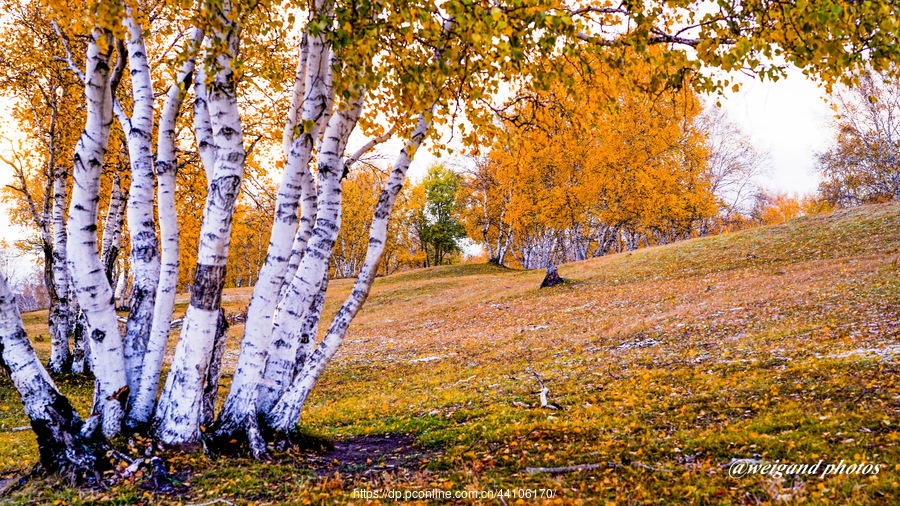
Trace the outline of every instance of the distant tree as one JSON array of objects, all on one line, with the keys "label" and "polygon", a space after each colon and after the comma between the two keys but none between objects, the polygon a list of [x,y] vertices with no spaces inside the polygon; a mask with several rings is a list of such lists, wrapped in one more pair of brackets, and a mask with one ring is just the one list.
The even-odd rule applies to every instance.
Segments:
[{"label": "distant tree", "polygon": [[750,223],[758,225],[775,225],[796,217],[816,214],[830,211],[833,207],[819,196],[781,193],[772,193],[761,190],[754,195],[754,205],[748,214]]},{"label": "distant tree", "polygon": [[770,163],[769,155],[754,147],[748,135],[736,124],[729,119],[724,110],[718,107],[709,107],[698,119],[697,128],[704,133],[708,154],[708,166],[706,174],[710,187],[718,202],[718,210],[715,216],[701,223],[700,233],[721,232],[750,212],[755,202],[755,197],[760,190],[758,179],[765,171]]},{"label": "distant tree", "polygon": [[860,75],[857,84],[834,94],[837,132],[833,147],[818,156],[816,166],[823,178],[819,190],[825,200],[835,206],[844,207],[900,199],[900,82],[875,72],[869,71]]},{"label": "distant tree", "polygon": [[513,231],[509,220],[505,219],[509,211],[512,190],[501,185],[497,161],[488,156],[475,159],[474,168],[466,174],[461,187],[461,196],[464,203],[462,219],[468,236],[486,247],[487,261],[492,264],[503,265],[513,239]]},{"label": "distant tree", "polygon": [[[341,227],[336,240],[329,273],[332,278],[346,278],[356,276],[364,264],[367,250],[368,232],[371,225],[373,210],[377,204],[379,194],[375,190],[383,186],[386,178],[386,172],[371,165],[366,164],[353,172],[344,180],[342,192],[344,201],[342,212]],[[384,253],[379,270],[379,274],[386,275],[407,267],[417,267],[423,265],[423,256],[420,252],[416,223],[419,214],[412,204],[410,196],[415,187],[404,187],[398,196],[394,211],[389,221]]]},{"label": "distant tree", "polygon": [[460,190],[461,176],[442,165],[435,165],[429,169],[422,183],[425,193],[425,204],[418,217],[416,227],[421,246],[425,253],[424,266],[441,265],[453,255],[461,251],[459,241],[466,236],[465,228],[460,221],[461,209],[457,196]]},{"label": "distant tree", "polygon": [[472,238],[485,244],[493,261],[501,264],[508,251],[524,268],[545,268],[552,264],[583,260],[624,248],[635,249],[639,244],[664,243],[690,236],[698,222],[715,214],[715,202],[707,181],[707,156],[704,133],[694,122],[701,110],[697,95],[686,82],[680,89],[665,89],[652,82],[652,68],[642,59],[634,57],[624,76],[602,74],[600,61],[566,62],[559,66],[560,73],[573,83],[552,85],[548,90],[530,86],[520,89],[521,105],[505,113],[504,130],[488,155],[467,178],[464,191],[466,206],[465,221]]}]

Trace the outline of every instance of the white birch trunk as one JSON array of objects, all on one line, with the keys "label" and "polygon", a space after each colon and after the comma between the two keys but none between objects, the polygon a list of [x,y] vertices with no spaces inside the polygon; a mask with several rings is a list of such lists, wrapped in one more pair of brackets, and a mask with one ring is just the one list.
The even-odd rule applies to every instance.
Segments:
[{"label": "white birch trunk", "polygon": [[57,202],[55,196],[60,168],[55,165],[56,107],[51,108],[50,129],[47,145],[49,156],[46,166],[50,173],[44,185],[44,192],[40,212],[29,187],[28,180],[22,166],[15,162],[2,159],[11,168],[18,187],[11,185],[7,187],[19,192],[25,200],[35,226],[40,230],[41,244],[44,260],[43,275],[49,298],[48,324],[51,343],[51,355],[47,365],[51,371],[57,373],[65,371],[69,364],[70,358],[65,318],[60,318],[61,308],[65,314],[66,301],[61,299],[56,289],[56,279],[54,275],[57,269],[56,243],[52,221]]},{"label": "white birch trunk", "polygon": [[[131,182],[127,207],[127,218],[130,235],[130,251],[131,268],[134,274],[130,310],[126,325],[124,348],[127,382],[131,392],[138,392],[143,360],[151,330],[157,289],[160,273],[160,261],[154,212],[155,188],[153,146],[154,100],[150,68],[143,36],[143,28],[134,17],[128,17],[123,20],[127,31],[126,45],[134,105],[132,115],[127,125],[121,125],[126,134],[131,166]],[[131,8],[125,9],[132,16]]]},{"label": "white birch trunk", "polygon": [[203,37],[203,30],[194,29],[190,39],[189,56],[178,71],[174,82],[169,88],[164,106],[159,120],[156,169],[158,189],[158,208],[161,245],[161,270],[153,313],[151,333],[147,345],[137,389],[133,396],[127,421],[130,426],[138,427],[147,423],[151,420],[156,400],[162,364],[171,328],[171,320],[174,309],[179,267],[179,229],[175,204],[176,170],[177,166],[175,138],[177,118],[194,73],[196,54]]},{"label": "white birch trunk", "polygon": [[121,173],[116,173],[113,178],[111,192],[106,215],[101,246],[101,257],[107,279],[111,286],[116,281],[114,276],[115,266],[121,245],[125,206],[127,197],[125,189],[121,186]]},{"label": "white birch trunk", "polygon": [[26,334],[13,296],[4,277],[0,276],[0,365],[6,371],[19,394],[36,436],[41,462],[48,471],[81,473],[96,468],[96,458],[82,443],[79,433],[82,423],[79,417],[66,398],[61,394],[36,355]]},{"label": "white birch trunk", "polygon": [[288,376],[291,381],[296,377],[303,365],[306,359],[314,350],[317,344],[317,338],[321,314],[324,304],[329,280],[327,272],[325,273],[319,291],[314,298],[303,320],[300,333],[301,337],[300,343],[298,344],[293,367]]},{"label": "white birch trunk", "polygon": [[[328,113],[332,94],[329,52],[322,35],[303,38],[307,43],[302,47],[293,98],[284,135],[286,163],[276,202],[276,210],[266,260],[260,272],[249,307],[239,359],[217,428],[217,436],[229,439],[237,431],[246,432],[247,426],[255,423],[257,390],[262,376],[272,335],[273,315],[284,282],[295,236],[298,232],[298,207],[303,200],[304,229],[310,229],[311,215],[314,211],[314,182],[309,166],[315,142],[319,136],[320,122]],[[315,125],[304,130],[304,125]]]},{"label": "white birch trunk", "polygon": [[222,309],[220,309],[218,316],[213,345],[213,350],[206,376],[203,395],[201,400],[200,425],[207,427],[211,426],[215,419],[215,412],[221,368],[221,362],[224,354],[229,324]]},{"label": "white birch trunk", "polygon": [[66,181],[67,173],[63,167],[53,167],[52,203],[49,227],[51,232],[52,250],[51,280],[52,288],[50,333],[51,345],[51,355],[48,366],[51,371],[58,372],[73,368],[73,359],[69,346],[69,338],[71,315],[69,304],[70,279],[66,263],[66,251],[67,247],[65,223],[65,210],[67,191]]},{"label": "white birch trunk", "polygon": [[[348,138],[360,115],[363,99],[361,95],[354,104],[332,116],[325,133],[322,150],[318,155],[319,191],[315,227],[297,270],[285,295],[279,303],[274,320],[271,342],[263,380],[260,384],[257,409],[264,414],[273,406],[292,378],[298,347],[303,339],[303,320],[321,286],[322,280],[327,273],[330,258],[340,226],[341,208],[341,181],[343,173],[342,155]],[[315,340],[315,336],[305,338]]]},{"label": "white birch trunk", "polygon": [[197,70],[195,81],[194,124],[194,132],[198,151],[207,179],[207,188],[212,181],[216,155],[216,147],[208,104],[209,96],[206,81],[206,73],[202,65]]},{"label": "white birch trunk", "polygon": [[72,363],[71,372],[75,374],[83,374],[89,367],[89,348],[85,333],[86,329],[85,320],[73,292],[72,285],[70,284],[69,300],[70,316],[70,325],[72,337]]},{"label": "white birch trunk", "polygon": [[85,93],[87,105],[87,116],[84,130],[75,147],[73,171],[74,182],[68,220],[68,265],[77,299],[88,322],[93,369],[96,379],[95,409],[100,413],[102,432],[107,438],[119,433],[123,412],[120,397],[128,392],[123,363],[122,339],[112,301],[112,290],[106,278],[97,250],[97,207],[101,169],[107,145],[112,115],[112,100],[109,79],[109,65],[113,44],[111,34],[95,31],[88,45]]},{"label": "white birch trunk", "polygon": [[171,371],[168,376],[157,408],[155,434],[165,444],[194,443],[200,437],[199,426],[203,393],[214,346],[235,203],[239,193],[244,167],[245,152],[243,147],[241,121],[237,104],[235,76],[232,68],[233,56],[237,54],[239,28],[231,21],[225,21],[231,6],[226,3],[220,17],[226,27],[227,33],[215,33],[210,37],[225,41],[226,50],[216,56],[216,70],[208,89],[207,105],[212,128],[216,155],[201,227],[197,263],[190,304],[184,319],[184,327],[176,349]]},{"label": "white birch trunk", "polygon": [[[326,269],[318,292],[315,296],[311,305],[306,311],[300,327],[300,341],[297,346],[292,370],[284,372],[284,376],[293,380],[299,372],[308,356],[312,353],[317,343],[317,337],[321,314],[324,306],[329,277]],[[392,128],[380,136],[372,139],[362,146],[353,154],[342,162],[342,174],[346,173],[362,156],[376,145],[387,140],[393,135],[396,128]]]},{"label": "white birch trunk", "polygon": [[421,145],[428,131],[431,111],[421,115],[410,139],[402,151],[380,196],[370,228],[369,241],[365,262],[351,293],[334,318],[324,339],[310,356],[306,358],[291,384],[268,414],[267,421],[269,428],[280,431],[289,431],[298,423],[301,411],[309,394],[328,363],[342,342],[350,323],[366,300],[376,275],[386,243],[388,224],[393,206],[400,191],[409,166],[416,151]]}]

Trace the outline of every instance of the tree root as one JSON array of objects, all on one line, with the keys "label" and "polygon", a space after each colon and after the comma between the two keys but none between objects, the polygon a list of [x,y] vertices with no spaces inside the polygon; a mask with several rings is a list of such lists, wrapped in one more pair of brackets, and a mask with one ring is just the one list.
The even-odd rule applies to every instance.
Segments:
[{"label": "tree root", "polygon": [[34,465],[28,473],[19,477],[14,477],[6,480],[0,481],[0,496],[4,496],[8,495],[22,487],[37,476],[42,474],[43,470],[40,463]]},{"label": "tree root", "polygon": [[223,423],[213,428],[208,446],[214,453],[239,454],[246,451],[254,458],[258,460],[266,460],[270,458],[266,441],[261,430],[257,418],[252,415],[248,415],[235,423]]}]

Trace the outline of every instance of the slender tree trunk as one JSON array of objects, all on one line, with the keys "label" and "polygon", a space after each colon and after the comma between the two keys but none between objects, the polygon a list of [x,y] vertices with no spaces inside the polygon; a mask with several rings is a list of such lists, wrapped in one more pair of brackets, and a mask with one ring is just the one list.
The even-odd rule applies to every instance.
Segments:
[{"label": "slender tree trunk", "polygon": [[137,389],[132,399],[127,423],[135,428],[150,422],[156,401],[162,364],[169,338],[177,288],[179,268],[179,229],[175,204],[175,192],[177,164],[175,139],[177,118],[193,76],[196,58],[195,54],[203,38],[203,31],[195,28],[191,35],[190,55],[176,74],[174,83],[170,86],[159,121],[156,166],[158,189],[158,208],[161,243],[161,269],[153,314],[151,332],[148,340]]},{"label": "slender tree trunk", "polygon": [[207,85],[201,77],[207,75],[202,71],[198,69],[195,81],[194,122],[194,132],[199,155],[207,178],[207,190],[213,179],[216,156],[216,147],[208,103],[209,93]]},{"label": "slender tree trunk", "polygon": [[201,427],[209,427],[213,422],[215,418],[215,411],[221,367],[222,358],[224,354],[227,337],[227,332],[229,325],[224,313],[224,310],[220,309],[215,333],[212,357],[207,372],[201,408],[200,423]]},{"label": "slender tree trunk", "polygon": [[60,298],[68,292],[67,287],[62,287],[58,290],[55,274],[60,268],[65,272],[65,264],[57,264],[58,258],[56,254],[57,237],[54,233],[57,205],[65,205],[65,172],[62,173],[62,202],[57,198],[60,169],[56,162],[57,108],[56,95],[52,93],[48,97],[50,101],[50,124],[46,144],[48,156],[45,166],[46,177],[40,211],[29,187],[29,183],[23,167],[15,161],[3,160],[12,169],[14,178],[19,185],[7,187],[21,193],[25,200],[32,219],[41,234],[41,243],[44,260],[44,283],[48,291],[49,300],[48,323],[51,345],[51,355],[47,365],[52,372],[57,373],[68,370],[71,358],[69,353],[67,329],[67,301]]},{"label": "slender tree trunk", "polygon": [[[171,371],[168,376],[157,408],[155,433],[160,440],[168,444],[194,443],[198,440],[202,399],[207,373],[214,348],[234,208],[240,189],[244,168],[245,151],[243,147],[241,121],[237,103],[235,75],[232,67],[233,57],[238,51],[239,27],[227,18],[231,6],[227,2],[219,16],[226,27],[227,32],[211,34],[211,38],[224,41],[228,50],[219,53],[215,60],[215,70],[206,98],[216,154],[200,234],[197,262],[190,303],[184,319],[184,327],[176,349]],[[205,82],[205,71],[200,71],[196,82]]]},{"label": "slender tree trunk", "polygon": [[422,114],[410,139],[402,151],[380,196],[370,228],[369,240],[365,263],[350,295],[333,319],[325,338],[312,354],[305,360],[300,370],[294,377],[290,385],[267,416],[268,428],[285,432],[291,430],[297,423],[306,399],[329,361],[340,345],[351,322],[367,298],[376,274],[386,244],[388,224],[393,206],[400,191],[413,155],[422,143],[429,129],[428,115]]},{"label": "slender tree trunk", "polygon": [[69,298],[70,318],[70,323],[72,339],[72,364],[71,373],[80,374],[84,373],[86,369],[90,369],[89,354],[89,345],[87,341],[86,320],[81,310],[74,293],[74,287],[70,286]]},{"label": "slender tree trunk", "polygon": [[95,30],[88,45],[85,93],[87,101],[87,117],[84,130],[75,147],[74,164],[74,183],[68,221],[68,265],[76,295],[90,327],[90,339],[92,366],[96,379],[95,410],[100,413],[103,434],[109,438],[119,432],[123,413],[122,396],[128,394],[123,363],[122,339],[112,301],[112,291],[97,253],[97,205],[99,190],[100,173],[107,146],[112,114],[112,102],[109,74],[113,42],[111,34]]},{"label": "slender tree trunk", "polygon": [[60,325],[61,301],[56,289],[56,285],[53,275],[55,261],[53,243],[43,243],[42,247],[45,259],[44,266],[44,281],[48,294],[49,302],[48,317],[51,352],[47,367],[50,372],[59,373],[69,370],[71,365],[71,357],[66,326]]},{"label": "slender tree trunk", "polygon": [[127,205],[127,219],[130,236],[130,262],[134,277],[129,315],[127,321],[124,342],[124,351],[126,378],[131,392],[138,392],[144,357],[152,326],[156,293],[160,275],[160,259],[154,211],[155,195],[154,155],[153,150],[154,99],[150,68],[143,36],[143,28],[133,16],[130,6],[125,8],[129,15],[123,20],[127,31],[126,44],[134,104],[131,118],[125,118],[122,127],[126,134],[131,168],[131,182]]},{"label": "slender tree trunk", "polygon": [[121,245],[122,235],[125,213],[125,205],[127,198],[127,193],[121,182],[121,172],[117,171],[113,176],[111,192],[106,215],[101,246],[101,257],[107,279],[111,286],[116,286],[115,267]]},{"label": "slender tree trunk", "polygon": [[315,227],[305,253],[285,296],[278,305],[274,323],[272,341],[264,376],[265,380],[261,383],[257,408],[264,413],[273,405],[290,382],[297,354],[297,348],[302,339],[302,323],[321,286],[322,280],[327,274],[329,261],[340,226],[341,210],[341,181],[344,167],[341,157],[349,135],[355,126],[362,108],[362,95],[354,104],[332,116],[328,125],[321,151],[318,155],[319,185],[318,208]]},{"label": "slender tree trunk", "polygon": [[[24,330],[14,297],[8,287],[6,279],[0,275],[0,364],[7,373],[19,394],[36,436],[41,463],[47,471],[67,476],[77,481],[99,477],[98,467],[100,463],[98,456],[81,435],[82,421],[65,396],[61,394],[47,372],[42,366]],[[102,445],[95,445],[102,451]]]},{"label": "slender tree trunk", "polygon": [[[286,165],[276,202],[276,212],[265,262],[259,274],[248,310],[247,319],[238,362],[216,431],[217,437],[231,440],[235,432],[244,432],[255,423],[257,390],[262,376],[272,338],[273,314],[281,293],[296,237],[299,247],[304,247],[309,238],[308,231],[316,209],[314,183],[309,166],[314,146],[330,103],[329,98],[332,94],[329,50],[322,35],[304,37],[299,66],[296,74],[294,93],[284,136]],[[295,128],[312,122],[313,128],[296,135]],[[298,230],[298,206],[302,206],[304,223]],[[260,449],[254,444],[254,452]]]},{"label": "slender tree trunk", "polygon": [[71,331],[73,316],[69,305],[70,293],[70,278],[68,269],[66,265],[67,237],[65,225],[65,211],[67,192],[67,171],[62,167],[53,167],[53,191],[51,215],[51,225],[53,245],[52,262],[52,284],[51,311],[54,315],[51,321],[51,356],[49,368],[53,372],[75,369],[84,365],[76,366],[74,362],[77,357],[70,354],[69,347],[69,335]]},{"label": "slender tree trunk", "polygon": [[323,278],[319,292],[316,295],[303,321],[303,326],[301,332],[301,342],[298,348],[293,371],[291,371],[290,378],[292,379],[299,373],[300,369],[308,356],[313,352],[317,344],[317,339],[320,320],[326,296],[328,283],[329,279],[327,273]]}]

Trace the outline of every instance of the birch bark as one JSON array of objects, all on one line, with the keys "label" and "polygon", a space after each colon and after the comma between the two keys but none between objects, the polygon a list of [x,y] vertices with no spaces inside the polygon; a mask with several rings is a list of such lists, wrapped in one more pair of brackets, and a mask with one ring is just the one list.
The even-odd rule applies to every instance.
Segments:
[{"label": "birch bark", "polygon": [[[171,371],[168,376],[157,408],[155,434],[163,442],[169,444],[192,443],[198,440],[202,399],[208,370],[213,351],[235,202],[239,193],[244,167],[245,152],[243,147],[241,121],[237,104],[235,76],[232,65],[239,46],[239,28],[230,17],[230,4],[225,1],[219,16],[223,27],[221,32],[210,34],[210,38],[224,41],[224,50],[215,53],[214,73],[206,84],[208,95],[206,103],[212,128],[215,156],[211,179],[200,232],[200,242],[190,304],[186,313],[181,337],[176,348]],[[207,42],[204,49],[212,51],[211,42]]]},{"label": "birch bark", "polygon": [[212,182],[216,156],[216,148],[208,102],[209,96],[207,87],[205,70],[201,67],[197,71],[195,82],[194,125],[194,130],[198,151],[207,179],[207,186]]},{"label": "birch bark", "polygon": [[131,392],[138,392],[143,360],[151,329],[160,270],[159,247],[156,232],[156,222],[154,214],[155,185],[152,137],[154,122],[154,99],[150,69],[143,34],[143,28],[133,16],[131,7],[125,9],[129,16],[123,20],[127,31],[126,47],[132,87],[133,108],[132,115],[122,127],[126,134],[131,167],[131,182],[127,206],[127,217],[131,251],[130,256],[131,266],[134,276],[130,310],[126,325],[124,348],[127,381]]},{"label": "birch bark", "polygon": [[127,193],[121,183],[121,173],[117,172],[113,177],[111,192],[106,215],[101,246],[101,257],[107,279],[111,286],[116,287],[115,266],[121,244],[125,205],[127,198]]},{"label": "birch bark", "polygon": [[[322,35],[304,37],[291,107],[284,134],[286,164],[276,203],[276,210],[266,260],[260,272],[248,310],[248,314],[238,362],[216,431],[217,437],[231,439],[236,431],[246,432],[248,425],[255,424],[257,391],[264,369],[272,335],[273,315],[284,281],[293,245],[293,239],[298,233],[298,209],[302,199],[304,225],[300,230],[308,229],[315,210],[314,204],[309,202],[315,187],[309,166],[315,143],[321,129],[321,121],[329,112],[332,95],[330,57],[330,51]],[[253,452],[262,451],[257,444]]]},{"label": "birch bark", "polygon": [[362,109],[363,96],[361,91],[360,97],[352,104],[332,116],[325,131],[321,152],[317,153],[319,188],[315,226],[297,270],[284,296],[278,304],[272,330],[272,343],[270,347],[263,380],[260,384],[257,409],[264,414],[278,399],[291,380],[299,344],[302,340],[303,322],[326,275],[335,240],[340,227],[341,199],[341,181],[343,174],[343,164],[341,158],[349,135],[355,126]]},{"label": "birch bark", "polygon": [[75,374],[80,374],[85,372],[85,370],[90,368],[89,359],[89,346],[86,334],[86,322],[74,293],[74,287],[71,283],[70,278],[69,302],[70,314],[70,325],[72,337],[72,365],[71,372]]},{"label": "birch bark", "polygon": [[[64,186],[61,204],[56,197],[60,167],[56,167],[55,150],[55,141],[57,117],[57,108],[51,107],[50,126],[46,144],[49,155],[46,165],[47,178],[44,187],[42,202],[39,207],[32,193],[20,154],[13,150],[11,159],[0,156],[1,160],[12,169],[15,183],[6,187],[20,193],[25,201],[34,224],[40,232],[41,244],[44,260],[44,281],[49,297],[48,325],[51,342],[51,355],[47,365],[51,371],[57,373],[68,370],[71,358],[69,349],[66,320],[68,301],[61,298],[60,294],[65,295],[68,291],[66,286],[57,291],[57,279],[56,274],[60,268],[65,272],[65,265],[57,264],[57,239],[54,233],[54,220],[58,205],[65,205]],[[64,170],[61,177],[65,178]]]},{"label": "birch bark", "polygon": [[169,88],[159,121],[158,130],[156,172],[157,176],[158,208],[161,243],[161,271],[157,288],[150,335],[147,344],[137,389],[132,400],[127,423],[135,428],[150,422],[156,401],[162,364],[171,328],[171,320],[174,308],[179,268],[179,231],[175,202],[175,190],[177,165],[175,140],[177,119],[192,79],[195,68],[196,53],[203,38],[203,30],[193,29],[187,50],[189,55],[176,74],[174,82]]},{"label": "birch bark", "polygon": [[8,287],[6,279],[0,276],[0,365],[6,371],[19,394],[36,436],[41,462],[48,471],[80,474],[96,468],[96,456],[84,445],[79,434],[82,422],[68,401],[59,391],[47,372],[42,366],[24,330],[14,297]]},{"label": "birch bark", "polygon": [[100,413],[102,433],[110,438],[119,432],[123,413],[120,397],[127,394],[121,334],[112,301],[112,291],[97,253],[97,206],[99,190],[100,173],[107,146],[112,116],[112,99],[109,78],[113,41],[110,33],[95,30],[88,44],[85,89],[87,112],[85,127],[75,147],[73,170],[74,181],[68,220],[68,265],[77,299],[88,323],[93,372],[96,378],[94,409]]},{"label": "birch bark", "polygon": [[289,431],[296,425],[303,407],[308,396],[327,364],[339,347],[351,322],[367,298],[376,274],[385,247],[388,224],[393,206],[400,191],[412,158],[427,134],[430,124],[431,110],[420,115],[416,128],[400,154],[379,199],[370,228],[369,241],[365,262],[349,296],[333,319],[324,339],[310,356],[306,358],[297,374],[267,416],[267,424],[272,430]]},{"label": "birch bark", "polygon": [[62,371],[67,369],[75,371],[74,356],[70,353],[69,344],[69,334],[71,327],[72,314],[69,303],[70,291],[70,278],[66,263],[66,257],[67,245],[65,223],[65,209],[67,193],[67,171],[61,167],[53,167],[53,173],[51,221],[51,229],[53,245],[52,252],[52,282],[53,298],[55,302],[54,318],[51,324],[51,356],[49,364],[50,370],[56,372]]}]

